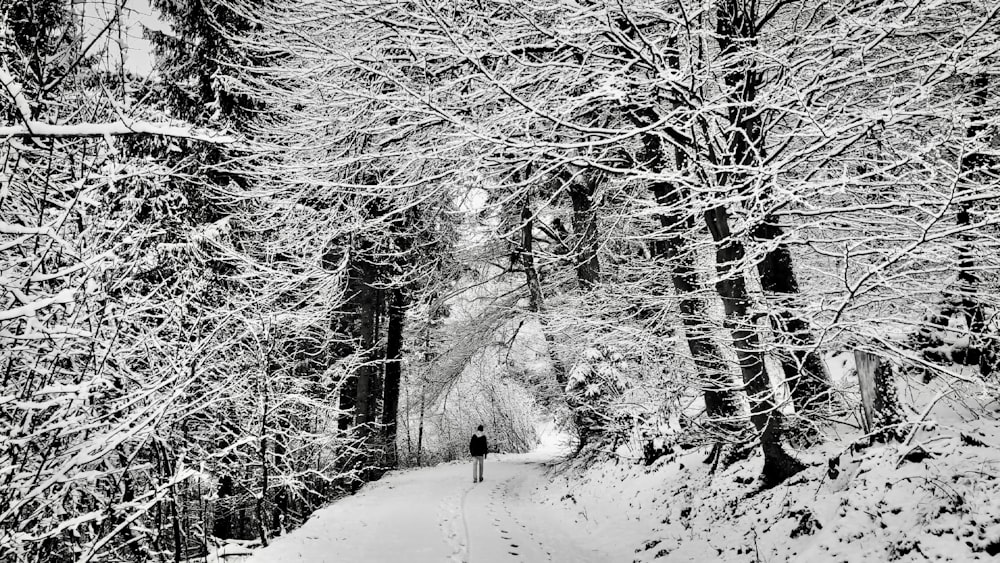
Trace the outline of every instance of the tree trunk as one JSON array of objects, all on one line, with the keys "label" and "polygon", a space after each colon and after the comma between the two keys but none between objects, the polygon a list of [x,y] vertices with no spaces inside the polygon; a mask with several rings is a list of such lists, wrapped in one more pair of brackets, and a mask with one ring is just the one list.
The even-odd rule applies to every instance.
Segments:
[{"label": "tree trunk", "polygon": [[361,347],[364,351],[363,363],[358,370],[355,400],[355,417],[354,422],[356,426],[363,426],[374,421],[374,403],[372,393],[377,365],[376,351],[377,337],[377,290],[367,284],[362,291],[362,297],[359,309],[359,330],[361,341]]},{"label": "tree trunk", "polygon": [[[684,234],[694,230],[695,218],[683,209],[690,195],[685,187],[677,183],[660,181],[651,183],[650,189],[657,204],[667,208],[666,213],[658,214],[657,219],[665,234],[664,238],[655,242],[653,246],[654,256],[664,258],[670,271],[672,285],[676,294],[686,341],[694,363],[705,382],[704,397],[709,427],[727,434],[738,433],[747,426],[740,418],[742,407],[739,392],[718,346],[712,338],[704,301],[696,296],[700,284],[695,267],[696,256]],[[666,160],[667,152],[660,137],[651,131],[641,135],[642,149],[640,158],[652,173],[660,173],[672,167]],[[632,107],[630,117],[637,126],[647,127],[660,120],[652,107]],[[680,59],[673,40],[669,40],[665,46],[667,67],[680,70]],[[675,148],[673,169],[684,170],[687,158],[682,150]],[[616,24],[630,36],[635,36],[633,24],[621,18]],[[720,448],[715,448],[710,459],[719,459]]]},{"label": "tree trunk", "polygon": [[[705,391],[706,412],[710,420],[731,420],[739,416],[741,408],[739,397],[719,348],[710,335],[710,328],[706,323],[707,316],[705,304],[695,296],[699,285],[694,268],[694,257],[689,250],[681,232],[693,227],[693,217],[680,218],[681,212],[659,216],[660,225],[668,230],[667,237],[656,246],[657,254],[667,260],[671,273],[672,284],[679,298],[679,307],[688,347],[694,362],[706,382]],[[657,182],[652,189],[659,205],[677,205],[677,195],[673,185]]]},{"label": "tree trunk", "polygon": [[[960,237],[960,243],[958,247],[958,287],[961,309],[967,321],[967,326],[973,328],[976,324],[981,331],[983,321],[979,303],[975,296],[978,284],[978,277],[975,271],[975,259],[972,253],[973,237],[968,233],[962,233]],[[960,173],[968,176],[958,183],[957,195],[959,199],[967,195],[970,190],[970,183],[975,180],[976,171],[990,165],[990,157],[977,151],[963,155]],[[987,103],[989,78],[987,74],[978,74],[973,81],[972,106],[978,110]],[[970,213],[972,209],[972,202],[961,201],[959,207],[956,222],[959,227],[968,227],[971,223]],[[986,127],[985,116],[977,113],[973,118],[973,122],[968,129],[966,136],[973,139],[983,133]],[[969,179],[969,175],[975,176]]]},{"label": "tree trunk", "polygon": [[743,274],[736,269],[745,256],[745,250],[742,243],[732,238],[726,209],[720,206],[705,212],[705,219],[716,245],[716,263],[720,281],[715,285],[723,303],[727,324],[731,331],[738,362],[750,404],[750,418],[759,433],[764,457],[763,480],[765,485],[770,486],[777,484],[805,468],[800,462],[786,452],[782,444],[782,431],[783,417],[777,406],[774,393],[765,369],[764,357],[755,325],[748,312],[749,298]]},{"label": "tree trunk", "polygon": [[[800,292],[792,264],[792,258],[788,246],[782,243],[766,254],[757,266],[763,291],[770,297],[779,296],[776,302],[772,299],[771,304],[778,306],[778,311],[769,316],[776,341],[783,347],[779,358],[785,380],[788,385],[793,404],[797,413],[804,414],[823,410],[830,403],[832,381],[827,366],[815,346],[816,341],[806,321],[790,309],[795,305],[790,298]],[[753,236],[759,240],[774,240],[782,236],[782,228],[769,222],[775,218],[765,217],[764,222],[754,229]]]},{"label": "tree trunk", "polygon": [[[131,503],[135,500],[135,490],[134,479],[130,470],[131,462],[122,445],[118,445],[115,449],[117,455],[119,467],[123,470],[121,480],[122,493],[120,502],[124,504]],[[137,533],[135,522],[124,526],[122,533],[133,559],[139,561],[145,560],[149,546],[145,544],[145,534]],[[114,511],[112,519],[112,526],[123,525],[125,518],[119,513]]]},{"label": "tree trunk", "polygon": [[[666,207],[668,212],[658,215],[658,220],[665,233],[665,237],[654,245],[655,254],[665,259],[670,270],[672,284],[679,300],[679,307],[688,347],[694,362],[706,382],[705,393],[706,413],[710,421],[725,421],[721,427],[733,431],[741,425],[731,422],[739,416],[741,409],[739,395],[717,344],[711,339],[705,304],[696,295],[700,284],[695,269],[695,257],[684,234],[693,230],[695,219],[681,207],[686,198],[683,188],[676,183],[664,182],[654,182],[650,188],[658,205]],[[655,172],[661,172],[667,169],[661,140],[655,134],[643,134],[642,139],[647,166]],[[677,168],[683,168],[684,155],[676,150]]]},{"label": "tree trunk", "polygon": [[[328,361],[332,363],[350,356],[354,351],[354,345],[352,335],[351,319],[353,315],[348,311],[337,311],[334,316],[332,324],[332,330],[337,340],[329,342],[327,347]],[[349,374],[338,388],[338,406],[341,413],[338,419],[338,430],[346,431],[351,427],[355,405],[355,401],[357,390],[357,374]]]},{"label": "tree trunk", "polygon": [[[976,260],[974,254],[975,235],[967,230],[972,223],[971,216],[974,206],[974,202],[962,200],[970,195],[975,184],[995,173],[995,158],[973,149],[962,154],[956,188],[957,209],[956,225],[961,231],[957,236],[957,277],[955,286],[945,290],[940,308],[923,318],[924,324],[914,337],[916,347],[922,350],[924,358],[933,362],[952,362],[965,365],[978,365],[982,376],[988,376],[996,369],[998,361],[995,345],[984,332],[986,328],[985,312],[978,295],[980,281],[976,271]],[[989,86],[989,75],[979,73],[971,81],[971,123],[966,132],[966,137],[973,140],[984,132],[987,122],[981,108],[988,102]],[[968,336],[968,345],[964,347],[953,347],[950,353],[941,353],[943,341],[939,333],[954,331],[950,321],[957,316],[963,319],[966,332],[963,336]],[[925,372],[924,379],[929,380],[932,374]]]},{"label": "tree trunk", "polygon": [[[986,324],[983,307],[977,295],[979,283],[979,278],[975,271],[976,263],[973,253],[975,235],[969,232],[964,232],[959,235],[958,253],[958,281],[956,307],[964,319],[969,332],[969,345],[961,362],[967,365],[979,364],[981,375],[986,376],[991,374],[995,365],[995,354],[983,336]],[[958,182],[957,195],[960,200],[971,191],[970,183],[980,180],[982,175],[986,173],[983,169],[991,166],[995,158],[983,154],[977,151],[964,155],[961,164],[961,174],[967,176]],[[973,122],[967,130],[967,137],[974,138],[982,134],[986,126],[986,116],[980,113],[980,108],[986,104],[989,91],[989,76],[985,74],[978,74],[973,81],[972,106],[978,110],[973,116]],[[960,228],[968,228],[971,223],[972,202],[962,201],[959,206],[956,222]]]},{"label": "tree trunk", "polygon": [[[723,77],[728,89],[729,106],[727,110],[728,129],[725,133],[726,156],[721,161],[727,171],[719,173],[721,185],[730,185],[744,194],[752,190],[752,175],[745,171],[759,166],[765,153],[763,121],[765,114],[756,102],[757,93],[764,80],[763,73],[750,61],[740,60],[741,52],[757,45],[757,4],[755,0],[726,0],[719,2],[717,10],[717,39],[722,56],[735,59],[728,62],[730,70]],[[785,243],[780,243],[766,253],[757,266],[762,289],[769,296],[778,296],[779,311],[769,318],[777,341],[784,351],[779,358],[797,413],[808,413],[827,403],[830,397],[831,377],[821,356],[815,348],[815,340],[806,321],[791,311],[791,296],[800,293],[790,251]],[[779,240],[783,233],[774,216],[767,213],[751,231],[753,238],[764,241]],[[768,196],[766,192],[757,196],[766,202]]]},{"label": "tree trunk", "polygon": [[[277,489],[271,504],[271,512],[269,526],[269,532],[271,537],[282,535],[291,506],[287,485],[280,485]],[[275,433],[271,446],[271,459],[279,466],[285,464],[287,449],[288,434],[279,431]]]},{"label": "tree trunk", "polygon": [[597,254],[597,236],[598,232],[597,219],[593,199],[596,190],[599,174],[595,171],[587,171],[582,174],[581,182],[570,180],[569,191],[573,208],[573,216],[572,221],[575,238],[574,259],[576,267],[578,283],[582,289],[587,290],[593,288],[601,279],[600,261]]},{"label": "tree trunk", "polygon": [[[177,488],[175,483],[168,486],[169,494],[167,498],[167,505],[170,516],[170,520],[174,563],[180,563],[184,558],[182,546],[183,536],[182,529],[179,518],[179,504],[177,496]],[[161,472],[164,480],[168,480],[172,478],[172,474],[175,468],[176,460],[171,458],[170,452],[163,441],[157,441],[159,448],[162,453],[161,459]]]},{"label": "tree trunk", "polygon": [[416,462],[418,467],[422,467],[422,449],[424,429],[425,407],[425,390],[423,385],[421,385],[420,399],[418,427],[416,453]]},{"label": "tree trunk", "polygon": [[891,364],[876,354],[855,350],[854,355],[863,407],[862,411],[865,431],[870,433],[872,440],[883,442],[890,440],[902,441],[904,436],[902,424],[905,420],[896,389],[894,371]]},{"label": "tree trunk", "polygon": [[381,422],[381,408],[384,395],[384,379],[386,364],[386,351],[383,339],[383,327],[386,310],[386,290],[378,287],[375,291],[375,309],[373,313],[373,340],[372,357],[374,361],[372,367],[369,394],[369,404],[368,419],[372,424]]},{"label": "tree trunk", "polygon": [[[417,441],[416,448],[416,463],[418,467],[422,466],[422,452],[426,404],[426,388],[427,382],[426,375],[422,375],[420,383],[419,411],[418,416]],[[424,330],[423,338],[424,340],[424,364],[429,368],[435,357],[434,351],[431,346],[431,328],[434,322],[436,314],[436,307],[433,305],[428,308],[428,316]],[[436,294],[432,296],[432,304],[437,298]]]},{"label": "tree trunk", "polygon": [[526,204],[521,211],[521,244],[517,254],[524,269],[529,293],[529,311],[536,313],[542,313],[544,309],[544,301],[539,278],[534,262],[533,249],[533,214]]},{"label": "tree trunk", "polygon": [[351,427],[353,420],[353,413],[355,412],[358,378],[357,374],[348,375],[340,388],[339,401],[338,405],[341,412],[338,422],[338,428],[343,431],[347,430]]},{"label": "tree trunk", "polygon": [[[259,536],[264,547],[268,546],[264,505],[268,493],[269,475],[269,465],[267,461],[267,428],[270,404],[268,390],[270,373],[262,373],[261,386],[262,413],[259,431],[259,461],[262,467],[261,484],[261,492],[256,499],[255,508]],[[265,360],[265,369],[269,369],[269,361]]]},{"label": "tree trunk", "polygon": [[386,355],[383,409],[382,416],[387,459],[388,467],[396,467],[398,463],[396,452],[397,422],[403,350],[403,329],[407,305],[405,297],[401,289],[395,289],[391,291],[388,309],[388,321],[386,343]]}]

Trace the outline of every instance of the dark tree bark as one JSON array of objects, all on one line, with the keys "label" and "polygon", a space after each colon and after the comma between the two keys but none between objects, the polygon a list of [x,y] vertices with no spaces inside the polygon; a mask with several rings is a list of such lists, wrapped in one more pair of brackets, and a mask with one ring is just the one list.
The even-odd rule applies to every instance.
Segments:
[{"label": "dark tree bark", "polygon": [[[180,522],[179,505],[176,483],[168,486],[169,494],[166,500],[159,504],[165,504],[170,517],[171,533],[174,563],[180,563],[183,559],[184,552],[182,544],[185,538]],[[175,464],[175,460],[172,456],[165,442],[158,440],[154,440],[154,447],[158,446],[159,454],[157,458],[157,464],[160,468],[162,480],[168,479]]]},{"label": "dark tree bark", "polygon": [[[734,387],[720,349],[710,336],[710,328],[706,323],[707,316],[705,303],[696,296],[700,284],[695,269],[695,257],[684,234],[694,230],[695,218],[681,208],[686,197],[681,186],[668,182],[655,182],[649,187],[657,203],[669,210],[658,216],[658,220],[666,235],[654,245],[655,254],[665,259],[670,272],[673,287],[678,297],[682,323],[684,327],[686,340],[695,365],[707,383],[705,390],[706,412],[710,420],[734,420],[739,416],[741,408],[738,392]],[[666,169],[662,147],[659,138],[652,134],[644,134],[643,142],[648,164],[657,173]],[[730,422],[725,425],[730,430],[736,430],[739,425]],[[682,160],[684,156],[678,153],[677,158]]]},{"label": "dark tree bark", "polygon": [[[925,326],[921,328],[915,336],[917,346],[923,349],[923,356],[930,361],[953,362],[966,365],[978,365],[982,376],[986,377],[992,374],[1000,363],[995,336],[986,334],[986,313],[978,295],[980,282],[974,250],[975,235],[968,230],[971,225],[975,203],[966,199],[977,182],[988,181],[997,174],[997,157],[974,150],[962,155],[960,163],[960,177],[956,187],[957,208],[956,224],[961,230],[958,235],[957,252],[958,272],[955,286],[947,290],[939,310],[924,318]],[[966,137],[973,140],[985,132],[988,121],[982,110],[988,101],[990,78],[987,74],[977,74],[970,82],[971,123],[966,132]],[[935,350],[943,344],[938,332],[949,330],[950,321],[957,316],[961,317],[968,332],[968,347],[956,348],[949,354],[943,354]],[[929,372],[924,379],[931,378]]]},{"label": "dark tree bark", "polygon": [[376,379],[378,362],[376,346],[378,341],[378,324],[379,308],[378,289],[371,286],[369,280],[361,290],[358,313],[358,333],[360,337],[360,345],[364,353],[364,360],[357,373],[357,384],[355,396],[355,425],[362,427],[374,421],[375,405],[373,390],[377,385]]},{"label": "dark tree bark", "polygon": [[[975,238],[972,233],[964,232],[959,235],[958,258],[958,307],[971,334],[970,345],[963,359],[965,364],[979,364],[979,372],[984,378],[992,375],[999,365],[996,335],[986,335],[986,318],[982,303],[977,296],[979,289],[979,277],[976,273],[976,260],[972,252]],[[962,173],[966,175],[971,173],[973,177],[959,183],[958,195],[960,199],[969,193],[969,182],[982,177],[994,177],[997,173],[997,157],[976,152],[963,156]],[[985,106],[989,95],[990,76],[982,72],[972,80],[972,106],[978,109],[965,135],[973,139],[985,132],[987,120],[978,108]],[[962,201],[959,205],[957,221],[959,227],[968,227],[971,223],[972,202]]]},{"label": "dark tree bark", "polygon": [[[764,364],[764,355],[755,323],[749,312],[749,297],[744,276],[738,268],[746,256],[744,244],[732,236],[727,208],[720,205],[705,212],[705,220],[716,245],[716,265],[720,280],[716,286],[723,303],[727,324],[732,334],[734,347],[750,405],[750,418],[760,436],[764,456],[763,481],[768,486],[779,483],[803,469],[804,465],[785,451],[782,441],[784,417],[779,410]],[[725,150],[721,158],[713,154],[713,159],[722,167],[716,178],[719,184],[745,193],[751,186],[752,176],[748,170],[760,164],[763,146],[762,113],[755,103],[757,91],[764,78],[750,61],[737,60],[742,50],[756,43],[756,3],[752,0],[721,0],[717,6],[717,38],[722,56],[736,59],[729,62],[731,70],[724,75],[724,81],[729,89],[728,128],[725,132]],[[776,266],[791,266],[790,259],[769,262]]]},{"label": "dark tree bark", "polygon": [[600,175],[595,171],[585,171],[577,182],[570,179],[569,192],[573,208],[572,224],[575,236],[574,255],[578,282],[581,288],[585,290],[590,289],[600,282],[601,273],[600,262],[597,253],[598,242],[597,237],[598,231],[597,218],[593,199],[598,183]]},{"label": "dark tree bark", "polygon": [[[271,510],[269,526],[269,531],[271,538],[282,534],[282,529],[291,510],[291,500],[289,496],[289,486],[280,484],[275,490],[271,504]],[[274,433],[271,442],[271,449],[270,456],[276,466],[285,462],[288,451],[287,445],[288,434],[279,431]]]},{"label": "dark tree bark", "polygon": [[370,396],[370,405],[368,413],[368,420],[372,423],[381,423],[381,409],[384,396],[384,379],[386,363],[385,332],[384,326],[387,313],[386,290],[380,287],[375,289],[375,309],[373,313],[373,341],[374,347],[371,352],[371,356],[374,362],[372,366],[369,396]]},{"label": "dark tree bark", "polygon": [[[979,303],[975,296],[979,280],[975,271],[976,263],[972,252],[973,236],[969,233],[962,233],[960,237],[958,257],[959,266],[958,275],[958,286],[961,310],[965,316],[970,329],[978,324],[981,331],[983,321]],[[970,182],[975,181],[975,173],[981,172],[991,164],[991,157],[978,152],[963,155],[960,172],[967,177],[958,183],[957,195],[960,200],[970,191]],[[986,104],[989,90],[989,75],[979,74],[972,81],[973,91],[971,101],[973,107],[978,109]],[[960,201],[956,222],[959,227],[968,227],[971,223],[972,202]],[[967,131],[967,138],[975,138],[984,132],[986,125],[983,115],[974,115],[974,120]]]},{"label": "dark tree bark", "polygon": [[[695,267],[696,257],[685,234],[695,230],[695,217],[684,209],[690,195],[685,187],[677,183],[660,181],[651,183],[650,189],[657,204],[666,208],[666,212],[658,215],[657,219],[666,236],[654,244],[654,255],[664,258],[670,271],[672,284],[676,294],[688,348],[696,367],[707,383],[705,390],[706,413],[712,425],[726,432],[739,432],[746,425],[738,421],[742,408],[740,397],[720,349],[710,336],[711,328],[707,323],[706,303],[696,296],[700,285]],[[674,163],[667,163],[667,149],[658,135],[647,131],[641,138],[643,148],[640,157],[652,172],[660,173],[671,168],[684,170],[688,158],[682,150],[673,148]],[[646,127],[659,121],[654,109],[646,107],[632,109],[631,118],[638,126]],[[680,69],[680,59],[674,45],[671,41],[666,47],[666,62],[670,68]],[[618,22],[621,29],[630,30],[628,22]],[[712,421],[725,421],[720,425]]]},{"label": "dark tree bark", "polygon": [[341,430],[349,430],[353,421],[353,413],[355,408],[357,391],[357,386],[358,378],[356,374],[348,375],[342,384],[340,390],[338,406],[342,413],[343,413],[338,420],[338,428]]},{"label": "dark tree bark", "polygon": [[[717,3],[717,40],[723,57],[733,58],[724,77],[730,103],[727,112],[726,151],[721,163],[730,171],[720,173],[720,184],[729,185],[744,193],[752,189],[751,176],[743,171],[761,165],[765,150],[763,120],[765,115],[756,102],[759,89],[764,82],[764,74],[749,61],[739,60],[741,52],[757,45],[757,4],[755,0],[725,0]],[[792,311],[794,304],[792,297],[800,292],[790,251],[786,244],[779,242],[757,264],[762,290],[770,297],[778,297],[771,302],[779,308],[770,318],[775,337],[785,350],[779,359],[797,412],[805,414],[819,409],[830,401],[831,378],[824,361],[815,346],[816,342],[806,321]],[[767,212],[751,231],[753,238],[764,241],[780,241],[784,232],[773,215]],[[768,194],[763,193],[765,205]]]},{"label": "dark tree bark", "polygon": [[418,467],[422,467],[422,452],[424,428],[425,410],[426,396],[423,384],[421,387],[419,411],[418,430],[416,452],[416,462]]},{"label": "dark tree bark", "polygon": [[382,418],[388,466],[394,467],[399,463],[396,450],[397,422],[403,350],[403,332],[405,316],[407,307],[406,298],[402,290],[398,289],[393,289],[390,294],[390,301],[388,305],[388,320],[386,342],[386,354],[384,392]]},{"label": "dark tree bark", "polygon": [[523,206],[521,212],[521,242],[517,252],[519,260],[524,270],[529,294],[529,311],[537,313],[541,313],[544,309],[544,301],[538,273],[534,263],[533,246],[533,214],[528,206]]},{"label": "dark tree bark", "polygon": [[[821,410],[830,403],[832,380],[826,365],[815,345],[816,341],[806,321],[790,309],[795,306],[790,297],[799,293],[799,286],[795,275],[789,248],[781,242],[774,249],[766,253],[757,266],[762,288],[767,296],[772,297],[771,304],[778,307],[777,311],[769,316],[776,340],[786,348],[779,358],[785,380],[788,386],[796,412],[804,414]],[[782,229],[772,222],[774,217],[765,217],[763,222],[754,229],[753,236],[759,240],[776,240],[782,236]]]},{"label": "dark tree bark", "polygon": [[[985,316],[982,304],[977,296],[979,284],[979,278],[975,270],[976,262],[973,252],[974,236],[971,232],[963,232],[959,235],[958,256],[958,281],[956,305],[959,314],[963,316],[970,333],[970,346],[962,359],[964,364],[979,364],[982,375],[990,375],[994,367],[989,346],[982,346],[985,340],[982,336],[986,325]],[[976,182],[979,176],[989,173],[988,169],[995,164],[995,158],[978,152],[974,152],[964,156],[961,163],[961,173],[967,177],[958,183],[957,196],[960,200],[970,192],[970,182]],[[989,75],[979,74],[973,79],[972,106],[978,110],[986,104],[989,91]],[[972,202],[960,201],[956,222],[960,228],[968,228],[971,223]],[[975,114],[973,124],[967,129],[967,137],[974,138],[982,134],[986,126],[985,115]]]},{"label": "dark tree bark", "polygon": [[739,263],[746,257],[743,244],[731,236],[728,214],[725,208],[720,206],[705,212],[705,219],[716,245],[716,262],[720,281],[715,285],[723,303],[727,325],[731,331],[738,362],[750,404],[750,418],[759,434],[764,455],[763,481],[767,486],[775,485],[805,468],[801,463],[785,451],[782,443],[783,417],[777,406],[764,363],[764,357],[756,327],[749,313],[749,299],[743,274],[737,269]]},{"label": "dark tree bark", "polygon": [[[327,349],[326,354],[329,362],[333,363],[354,353],[352,319],[354,315],[349,307],[347,310],[337,311],[331,320],[331,330],[337,339],[327,342]],[[355,398],[357,391],[357,374],[350,374],[340,385],[338,391],[338,404],[341,414],[338,420],[338,430],[347,431],[351,426],[355,404]],[[337,270],[347,251],[345,241],[339,241],[340,244],[331,244],[322,258],[322,264],[324,268],[332,272]]]},{"label": "dark tree bark", "polygon": [[261,481],[261,491],[255,502],[255,511],[259,536],[264,547],[268,546],[264,505],[268,495],[269,475],[267,431],[270,408],[268,389],[268,380],[271,374],[269,360],[266,360],[268,367],[268,373],[264,374],[261,379],[260,391],[262,398],[263,409],[259,431],[259,461],[262,470]]},{"label": "dark tree bark", "polygon": [[225,539],[231,539],[235,537],[234,530],[232,508],[226,500],[232,497],[235,493],[235,488],[233,479],[231,475],[226,474],[221,477],[217,495],[219,500],[216,505],[220,507],[225,506],[228,512],[220,516],[218,508],[216,511],[212,535],[218,538]]}]

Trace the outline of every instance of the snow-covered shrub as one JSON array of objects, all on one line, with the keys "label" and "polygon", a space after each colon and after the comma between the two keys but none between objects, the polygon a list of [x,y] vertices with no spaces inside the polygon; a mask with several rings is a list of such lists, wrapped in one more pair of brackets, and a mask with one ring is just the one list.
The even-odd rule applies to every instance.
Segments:
[{"label": "snow-covered shrub", "polygon": [[676,414],[671,415],[671,408],[664,388],[656,389],[664,382],[651,379],[646,371],[657,366],[643,364],[640,358],[626,356],[623,352],[597,345],[585,348],[577,361],[571,368],[565,390],[575,423],[582,434],[608,442],[613,449],[623,445],[628,455],[636,455],[645,446],[646,436],[658,436],[663,425],[676,418]]}]

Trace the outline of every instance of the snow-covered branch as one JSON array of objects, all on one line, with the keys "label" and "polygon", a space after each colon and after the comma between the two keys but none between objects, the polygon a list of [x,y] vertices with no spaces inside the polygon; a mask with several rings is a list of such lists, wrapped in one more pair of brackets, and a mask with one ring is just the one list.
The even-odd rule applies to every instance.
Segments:
[{"label": "snow-covered branch", "polygon": [[39,311],[54,305],[61,305],[71,303],[73,300],[74,290],[69,288],[63,290],[55,296],[37,299],[26,304],[3,311],[0,311],[0,322],[7,321],[23,317],[33,316]]},{"label": "snow-covered branch", "polygon": [[30,123],[31,119],[31,111],[27,101],[24,95],[23,88],[15,79],[11,74],[5,61],[0,61],[0,82],[14,103],[22,120],[26,123]]},{"label": "snow-covered branch", "polygon": [[230,135],[198,129],[179,122],[161,122],[131,121],[122,119],[116,122],[87,123],[77,124],[52,124],[35,121],[29,121],[22,125],[14,125],[0,126],[0,138],[22,137],[41,138],[73,138],[94,137],[98,138],[131,135],[149,135],[193,140],[216,144],[230,144],[236,142],[236,138]]}]

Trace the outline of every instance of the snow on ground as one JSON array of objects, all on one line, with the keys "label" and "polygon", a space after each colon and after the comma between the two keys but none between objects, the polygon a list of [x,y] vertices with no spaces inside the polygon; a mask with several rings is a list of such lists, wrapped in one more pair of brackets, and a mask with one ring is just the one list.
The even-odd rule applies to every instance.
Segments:
[{"label": "snow on ground", "polygon": [[781,486],[761,491],[758,482],[762,460],[758,455],[710,475],[706,449],[696,449],[664,457],[648,468],[626,460],[597,463],[569,462],[537,496],[539,503],[575,511],[577,518],[611,541],[629,542],[637,550],[631,558],[614,561],[657,562],[775,562],[844,563],[876,561],[987,561],[1000,554],[1000,426],[996,421],[996,402],[989,399],[982,386],[938,379],[926,384],[902,377],[900,383],[908,420],[925,422],[908,443],[871,444],[845,425],[828,428],[830,441],[795,454],[810,467]]},{"label": "snow on ground", "polygon": [[377,482],[366,485],[359,494],[344,499],[316,512],[302,527],[284,537],[276,538],[269,547],[257,551],[248,561],[254,563],[311,562],[457,562],[591,562],[628,561],[634,546],[593,535],[593,527],[577,521],[575,511],[556,504],[536,502],[536,494],[551,482],[549,464],[566,453],[562,438],[550,428],[542,431],[542,445],[533,453],[517,455],[490,455],[485,466],[483,483],[472,484],[471,463],[453,462],[429,468],[392,472]]},{"label": "snow on ground", "polygon": [[[826,562],[897,561],[986,561],[1000,551],[1000,483],[995,475],[1000,462],[1000,431],[982,428],[967,436],[969,442],[979,441],[986,446],[969,446],[960,436],[938,439],[931,450],[941,454],[923,459],[919,449],[905,459],[911,447],[878,445],[851,452],[838,452],[832,443],[800,456],[812,466],[783,486],[761,491],[757,486],[760,458],[742,462],[711,476],[704,461],[706,451],[695,450],[664,459],[650,467],[610,462],[573,469],[560,474],[539,499],[540,503],[575,510],[579,519],[586,519],[605,537],[631,542],[636,551],[632,558],[614,561],[701,562],[795,561]],[[839,458],[839,465],[831,472],[829,460]]]},{"label": "snow on ground", "polygon": [[[929,423],[907,444],[873,444],[844,433],[797,455],[810,467],[781,486],[761,491],[758,481],[761,459],[757,456],[711,474],[703,448],[667,455],[648,468],[625,459],[565,460],[565,440],[550,427],[541,429],[542,445],[530,455],[490,455],[483,484],[472,484],[469,463],[453,462],[435,467],[395,472],[315,514],[304,526],[254,554],[250,563],[313,562],[579,562],[746,562],[985,561],[1000,553],[1000,427],[995,421],[977,418],[958,401],[937,400],[943,389],[955,389],[954,383],[937,382],[907,389],[911,421],[927,414]],[[971,390],[957,390],[956,395],[975,397]]]}]

